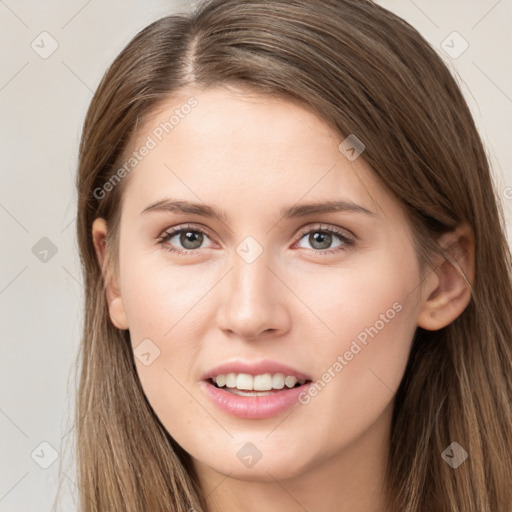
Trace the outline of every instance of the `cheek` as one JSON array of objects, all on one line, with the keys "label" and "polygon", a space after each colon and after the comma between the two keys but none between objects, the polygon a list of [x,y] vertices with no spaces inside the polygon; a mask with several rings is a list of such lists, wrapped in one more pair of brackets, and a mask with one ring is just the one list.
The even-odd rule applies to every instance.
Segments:
[{"label": "cheek", "polygon": [[[411,248],[404,248],[401,254],[389,249],[375,251],[349,259],[347,264],[336,267],[319,266],[314,270],[301,266],[291,267],[285,281],[293,284],[293,291],[306,307],[306,315],[295,316],[296,324],[307,322],[308,333],[315,332],[315,349],[321,354],[332,354],[334,350],[348,349],[352,340],[359,338],[364,344],[365,338],[372,339],[368,330],[381,340],[381,345],[394,338],[397,345],[404,337],[408,340],[414,320],[414,309],[417,296],[414,292],[418,285],[418,270],[415,256]],[[298,301],[289,301],[290,306]]]},{"label": "cheek", "polygon": [[146,257],[126,257],[121,267],[121,277],[123,302],[128,319],[133,343],[139,338],[152,336],[162,340],[176,338],[177,330],[182,337],[186,338],[185,329],[193,328],[188,319],[196,315],[198,310],[204,312],[205,305],[208,301],[201,300],[215,284],[214,275],[209,278],[208,270],[203,270],[199,280],[197,268],[192,265],[179,265],[168,263],[162,253],[154,253]]},{"label": "cheek", "polygon": [[155,263],[153,255],[145,258],[142,252],[137,255],[125,251],[125,257],[121,261],[121,277],[123,302],[129,325],[130,337],[138,373],[145,393],[157,413],[169,408],[175,411],[189,406],[186,402],[186,396],[179,384],[187,382],[200,346],[192,341],[201,339],[200,324],[191,320],[197,317],[198,311],[203,311],[201,297],[208,292],[207,279],[197,280],[197,270],[194,274],[193,266],[183,267],[167,265],[164,258],[160,255],[160,262]]},{"label": "cheek", "polygon": [[336,398],[336,406],[353,404],[358,399],[365,403],[365,397],[382,396],[385,401],[396,391],[404,371],[416,325],[415,317],[417,296],[414,292],[418,285],[418,270],[415,256],[412,250],[403,249],[400,253],[391,250],[374,252],[366,258],[360,258],[354,265],[333,269],[325,268],[316,272],[314,277],[303,277],[296,295],[303,297],[313,313],[307,314],[317,333],[314,349],[316,374],[321,375],[329,371],[337,377],[325,377],[333,383],[326,386],[319,394],[328,394],[328,390],[343,390],[343,399]]},{"label": "cheek", "polygon": [[190,387],[194,366],[200,347],[202,323],[196,321],[202,312],[201,322],[210,322],[201,299],[208,291],[208,278],[199,280],[193,266],[181,267],[153,263],[150,259],[126,257],[121,272],[123,300],[130,327],[130,335],[136,368],[143,390],[153,410],[171,434],[186,442],[190,431],[194,430],[207,421],[204,417],[204,411],[192,397]]},{"label": "cheek", "polygon": [[[418,284],[418,271],[413,253],[404,258],[390,252],[388,255],[372,255],[371,261],[361,261],[357,268],[345,268],[315,280],[315,286],[308,299],[308,304],[318,304],[317,314],[328,328],[323,327],[327,335],[325,339],[318,339],[314,349],[316,373],[319,379],[308,395],[303,397],[303,404],[312,411],[331,411],[330,419],[324,418],[328,425],[328,435],[335,439],[350,439],[373,424],[391,402],[403,376],[416,326],[416,306],[417,296],[414,292]],[[345,427],[340,431],[340,417]]]}]

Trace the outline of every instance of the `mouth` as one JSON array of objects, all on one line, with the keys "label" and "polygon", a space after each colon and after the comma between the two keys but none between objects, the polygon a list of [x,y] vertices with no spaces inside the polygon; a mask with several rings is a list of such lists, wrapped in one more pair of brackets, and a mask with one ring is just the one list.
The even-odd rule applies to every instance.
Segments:
[{"label": "mouth", "polygon": [[258,375],[228,373],[230,374],[221,374],[217,376],[206,379],[207,382],[216,388],[241,397],[255,397],[266,396],[287,391],[287,390],[299,388],[310,383],[310,379],[299,379],[294,376],[281,373],[270,374],[270,373]]},{"label": "mouth", "polygon": [[301,395],[307,392],[307,388],[312,384],[311,380],[281,373],[256,375],[228,373],[202,379],[202,388],[213,404],[225,413],[243,419],[262,419],[274,417],[281,414],[301,401]]},{"label": "mouth", "polygon": [[273,417],[283,413],[288,409],[302,402],[301,397],[305,395],[312,384],[312,376],[281,362],[266,359],[257,361],[250,361],[238,359],[227,362],[209,370],[201,376],[200,386],[202,391],[215,406],[225,413],[243,419],[261,419]]}]

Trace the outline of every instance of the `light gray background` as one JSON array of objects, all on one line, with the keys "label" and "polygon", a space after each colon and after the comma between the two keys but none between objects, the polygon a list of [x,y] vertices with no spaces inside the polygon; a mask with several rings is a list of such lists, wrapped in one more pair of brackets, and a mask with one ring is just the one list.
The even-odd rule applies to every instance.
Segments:
[{"label": "light gray background", "polygon": [[[50,512],[54,498],[59,468],[63,470],[62,510],[74,511],[72,496],[79,492],[75,486],[72,455],[67,455],[74,440],[72,425],[74,362],[81,329],[82,284],[75,238],[75,189],[76,157],[82,122],[93,93],[109,63],[138,31],[155,19],[176,10],[186,10],[192,2],[153,0],[144,1],[98,0],[47,1],[0,0],[0,45],[2,49],[2,65],[0,69],[1,151],[0,226],[3,246],[0,273],[0,322],[1,330],[0,381],[0,512]],[[482,134],[494,171],[496,186],[503,201],[511,240],[512,196],[511,146],[512,118],[512,70],[505,60],[510,51],[511,0],[483,0],[475,1],[379,0],[380,4],[406,19],[435,47],[456,75]],[[45,236],[57,247],[57,254],[37,257],[32,249]],[[45,30],[58,42],[58,49],[45,60],[30,46],[34,40],[41,52],[51,48],[49,36],[39,36]],[[470,47],[455,59],[454,52],[462,50],[463,41],[452,35],[456,30]],[[52,461],[51,447],[55,448],[58,459],[46,469],[40,467]],[[451,46],[452,58],[442,49]]]}]

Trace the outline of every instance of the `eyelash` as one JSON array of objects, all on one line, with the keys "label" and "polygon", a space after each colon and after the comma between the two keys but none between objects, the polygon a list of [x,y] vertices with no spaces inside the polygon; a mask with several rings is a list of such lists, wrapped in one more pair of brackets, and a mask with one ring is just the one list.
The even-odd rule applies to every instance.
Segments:
[{"label": "eyelash", "polygon": [[[329,233],[338,236],[343,243],[343,244],[334,249],[310,249],[317,253],[324,254],[331,254],[351,249],[355,244],[355,240],[349,237],[340,230],[330,227],[320,227],[308,228],[300,231],[298,235],[298,241],[302,240],[304,236],[312,232]],[[208,236],[208,233],[202,228],[190,225],[176,227],[164,233],[159,237],[157,243],[163,245],[177,234],[187,231],[196,232]],[[195,255],[199,249],[191,250],[183,250],[177,249],[169,245],[170,246],[165,247],[168,251],[182,255]]]}]

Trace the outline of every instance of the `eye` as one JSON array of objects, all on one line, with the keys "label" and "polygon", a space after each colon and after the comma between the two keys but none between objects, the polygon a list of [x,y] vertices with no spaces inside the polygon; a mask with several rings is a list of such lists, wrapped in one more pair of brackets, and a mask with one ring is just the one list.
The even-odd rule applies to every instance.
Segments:
[{"label": "eye", "polygon": [[[327,254],[336,253],[351,248],[355,243],[355,239],[347,232],[339,228],[319,226],[302,230],[299,234],[300,238],[298,244],[307,237],[307,242],[312,245],[311,249],[320,254]],[[188,225],[172,228],[164,233],[158,240],[158,243],[164,245],[167,250],[182,255],[191,255],[196,254],[203,244],[205,237],[209,238],[207,232],[202,228],[195,226]],[[332,245],[336,238],[340,242],[333,247]],[[301,244],[297,246],[304,248]],[[175,245],[180,244],[181,248]],[[170,243],[174,239],[174,243]]]},{"label": "eye", "polygon": [[[195,254],[197,249],[201,247],[205,237],[208,237],[206,231],[195,226],[182,226],[177,228],[173,228],[166,232],[158,239],[158,243],[165,245],[166,249],[172,252],[184,255]],[[182,249],[176,247],[170,243],[174,238],[178,239],[174,242],[182,245]]]},{"label": "eye", "polygon": [[[328,227],[322,227],[321,225],[301,231],[299,243],[306,238],[312,249],[320,253],[329,254],[338,252],[349,249],[355,244],[355,239],[347,232],[338,228]],[[332,248],[332,245],[336,238],[341,241]]]}]

